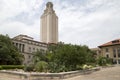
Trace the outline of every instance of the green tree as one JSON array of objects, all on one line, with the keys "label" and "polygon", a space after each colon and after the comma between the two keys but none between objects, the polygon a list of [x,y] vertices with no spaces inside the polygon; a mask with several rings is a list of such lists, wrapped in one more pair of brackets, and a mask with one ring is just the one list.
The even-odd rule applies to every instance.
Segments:
[{"label": "green tree", "polygon": [[95,62],[95,58],[94,57],[93,58],[94,54],[87,46],[75,45],[61,43],[52,45],[54,44],[50,45],[49,46],[48,50],[50,51],[47,51],[53,54],[52,59],[54,60],[51,62],[55,62],[53,63],[58,65],[56,66],[60,66],[57,68],[62,68],[60,67],[64,66],[63,70],[64,68],[66,71],[66,67],[68,70],[75,70],[77,65],[80,65],[88,63],[93,63]]},{"label": "green tree", "polygon": [[108,64],[112,64],[112,59],[110,58],[103,57],[99,57],[98,60],[97,60],[99,65],[102,66],[106,66]]},{"label": "green tree", "polygon": [[40,61],[47,61],[46,52],[46,51],[41,49],[40,51],[35,52],[35,55],[33,57],[33,62],[36,63]]},{"label": "green tree", "polygon": [[21,64],[23,60],[23,55],[21,54],[19,54],[19,52],[15,46],[13,45],[11,39],[7,36],[9,35],[3,36],[5,35],[0,35],[0,64],[3,65],[8,65],[17,64]]},{"label": "green tree", "polygon": [[35,63],[40,61],[44,61],[48,64],[48,68],[50,72],[59,72],[66,71],[70,71],[78,69],[78,66],[80,66],[84,64],[90,63],[94,63],[95,61],[94,54],[87,46],[75,45],[69,44],[60,43],[56,44],[50,44],[48,45],[48,49],[47,51],[43,51],[41,50],[37,52],[36,53],[33,59]]}]

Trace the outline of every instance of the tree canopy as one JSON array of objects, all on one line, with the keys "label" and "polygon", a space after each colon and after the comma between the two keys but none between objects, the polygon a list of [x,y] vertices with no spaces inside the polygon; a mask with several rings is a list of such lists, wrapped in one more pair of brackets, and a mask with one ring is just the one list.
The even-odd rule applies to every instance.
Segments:
[{"label": "tree canopy", "polygon": [[41,51],[36,52],[36,54],[34,56],[33,61],[34,59],[34,64],[35,64],[40,61],[44,61],[48,63],[48,68],[50,72],[56,72],[67,71],[76,70],[78,66],[89,63],[95,63],[94,52],[91,51],[88,47],[84,45],[85,46],[77,45],[67,44],[61,43],[57,43],[59,44],[51,44],[48,46],[48,50],[46,51],[41,50]]},{"label": "tree canopy", "polygon": [[19,53],[18,49],[13,45],[11,40],[8,35],[4,36],[5,35],[0,34],[0,65],[12,65],[12,64],[16,65],[17,64],[21,64],[23,60],[23,55]]}]

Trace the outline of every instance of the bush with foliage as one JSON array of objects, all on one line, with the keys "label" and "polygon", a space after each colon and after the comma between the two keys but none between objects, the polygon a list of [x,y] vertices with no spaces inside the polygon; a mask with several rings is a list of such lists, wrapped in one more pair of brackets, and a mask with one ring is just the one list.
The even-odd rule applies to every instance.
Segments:
[{"label": "bush with foliage", "polygon": [[37,62],[35,66],[35,70],[39,72],[47,72],[48,67],[48,63],[44,61],[40,61],[38,62]]},{"label": "bush with foliage", "polygon": [[[87,63],[95,63],[96,61],[94,55],[95,53],[90,50],[87,46],[75,45],[67,44],[59,43],[57,44],[52,44],[48,45],[48,49],[47,51],[41,50],[37,52],[36,53],[33,58],[33,62],[37,65],[35,65],[35,70],[38,71],[45,71],[45,69],[48,69],[49,72],[57,72],[72,71],[79,69],[80,69],[82,68],[77,66],[79,65],[80,66]],[[40,63],[42,62],[40,61],[44,61],[44,63],[43,65],[43,62],[42,63]],[[44,65],[45,65],[46,66],[41,66]],[[47,66],[48,68],[45,67]]]},{"label": "bush with foliage", "polygon": [[24,71],[28,72],[33,71],[34,71],[34,64],[28,64],[30,65],[26,65],[24,68]]},{"label": "bush with foliage", "polygon": [[78,70],[83,70],[83,66],[81,65],[77,65],[76,68]]},{"label": "bush with foliage", "polygon": [[103,66],[107,66],[107,64],[112,64],[112,59],[110,58],[103,57],[99,57],[97,61],[98,63],[98,65]]},{"label": "bush with foliage", "polygon": [[5,35],[0,35],[0,65],[18,65],[22,64],[23,60],[24,59],[22,54],[20,54],[18,50],[13,44],[11,40],[8,36],[9,35],[3,36]]},{"label": "bush with foliage", "polygon": [[85,65],[87,64],[83,65],[82,69],[83,67],[84,71],[86,69],[90,69],[94,67],[91,65]]},{"label": "bush with foliage", "polygon": [[0,66],[0,70],[2,70],[2,66]]},{"label": "bush with foliage", "polygon": [[24,69],[24,65],[0,65],[2,68],[3,69]]}]

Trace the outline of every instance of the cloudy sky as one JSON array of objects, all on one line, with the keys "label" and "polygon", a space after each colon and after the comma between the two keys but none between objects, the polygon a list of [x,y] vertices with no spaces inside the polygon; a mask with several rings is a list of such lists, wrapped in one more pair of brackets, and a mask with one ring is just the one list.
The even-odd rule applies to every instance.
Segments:
[{"label": "cloudy sky", "polygon": [[40,39],[40,17],[43,12],[43,11],[45,8],[45,4],[49,1],[53,2],[54,6],[54,9],[56,13],[59,18],[59,41],[61,41],[67,43],[86,45],[90,47],[91,48],[96,47],[106,42],[116,39],[120,38],[120,0],[0,0],[0,34],[7,34],[11,37],[13,37],[17,35],[22,34],[28,35],[32,37],[36,40],[39,41]]}]

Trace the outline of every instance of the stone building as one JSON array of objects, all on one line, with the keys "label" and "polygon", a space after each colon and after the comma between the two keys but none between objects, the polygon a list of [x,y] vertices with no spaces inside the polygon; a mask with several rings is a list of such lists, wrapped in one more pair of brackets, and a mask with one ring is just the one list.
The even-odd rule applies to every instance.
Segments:
[{"label": "stone building", "polygon": [[108,58],[112,58],[113,59],[113,63],[116,64],[120,64],[120,39],[117,39],[106,43],[99,46],[98,46],[101,51],[101,55],[99,56],[107,57]]},{"label": "stone building", "polygon": [[22,54],[24,55],[24,60],[23,64],[27,64],[31,63],[31,61],[33,57],[33,56],[35,53],[34,52],[41,50],[39,49],[46,50],[47,48],[47,44],[45,43],[40,42],[33,40],[33,38],[29,36],[25,35],[19,35],[13,38],[12,39],[13,43],[18,49],[21,53]]},{"label": "stone building", "polygon": [[45,8],[44,12],[41,17],[41,29],[40,27],[41,33],[40,31],[41,35],[40,33],[41,41],[41,42],[48,43],[57,43],[58,41],[58,18],[55,13],[55,11],[53,9],[53,4],[50,2],[49,1],[46,5],[46,10]]}]

